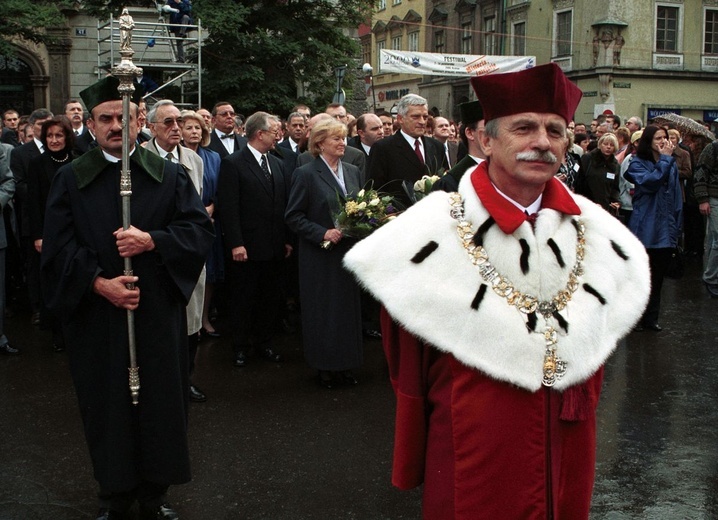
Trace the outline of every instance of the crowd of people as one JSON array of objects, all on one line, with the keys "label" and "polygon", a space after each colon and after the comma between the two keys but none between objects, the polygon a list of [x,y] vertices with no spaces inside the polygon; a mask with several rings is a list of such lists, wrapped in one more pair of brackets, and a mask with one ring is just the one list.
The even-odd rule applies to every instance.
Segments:
[{"label": "crowd of people", "polygon": [[[591,447],[603,363],[619,339],[635,327],[659,332],[660,287],[677,254],[703,256],[707,216],[710,246],[703,280],[712,298],[718,295],[718,148],[705,132],[643,122],[636,116],[600,115],[587,126],[572,119],[581,94],[555,66],[471,80],[479,100],[462,104],[458,122],[429,112],[426,98],[408,93],[391,113],[348,114],[346,107],[332,102],[318,115],[300,103],[284,119],[261,110],[245,118],[227,101],[189,111],[165,99],[148,108],[136,90],[130,117],[132,225],[125,229],[120,220],[121,103],[115,78],[107,77],[81,92],[88,118],[79,99],[69,99],[61,116],[39,107],[27,117],[5,110],[0,151],[0,205],[5,219],[0,241],[0,290],[8,292],[9,309],[0,308],[0,328],[16,303],[27,300],[33,325],[52,329],[52,348],[68,355],[100,493],[100,520],[119,518],[138,500],[142,518],[180,518],[166,501],[167,487],[190,480],[186,428],[188,402],[206,402],[207,396],[191,381],[199,341],[225,336],[232,347],[231,362],[240,369],[260,357],[277,364],[283,360],[275,334],[292,326],[288,313],[299,311],[305,359],[322,388],[359,384],[364,337],[383,340],[398,404],[394,483],[401,488],[425,483],[424,506],[427,518],[469,518],[457,511],[494,511],[501,517],[507,502],[485,492],[484,478],[502,478],[514,498],[536,483],[514,453],[496,442],[544,421],[527,412],[556,401],[550,420],[582,425],[551,432],[570,444],[564,470],[576,478],[551,490],[554,511],[576,518],[587,517],[593,478]],[[334,220],[345,204],[369,185],[391,195],[406,213],[365,240],[350,236]],[[143,390],[139,409],[126,396],[126,310],[135,313]],[[424,176],[439,176],[431,194],[417,203],[412,186]],[[497,428],[457,446],[444,443],[462,431],[485,431],[489,422]],[[0,351],[10,356],[22,352],[0,329]],[[522,419],[507,420],[491,411],[510,407],[526,410]],[[470,450],[472,470],[458,471],[460,449]],[[453,390],[466,396],[457,409],[446,400]],[[487,463],[480,446],[494,445],[495,461]],[[526,449],[523,460],[545,460],[547,455]],[[124,273],[123,258],[133,259],[134,273]],[[454,485],[467,490],[447,500]]]}]

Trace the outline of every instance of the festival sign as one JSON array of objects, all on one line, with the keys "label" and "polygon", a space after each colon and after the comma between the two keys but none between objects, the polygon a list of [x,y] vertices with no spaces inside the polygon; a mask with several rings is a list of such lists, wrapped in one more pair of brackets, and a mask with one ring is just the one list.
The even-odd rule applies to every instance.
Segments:
[{"label": "festival sign", "polygon": [[380,74],[389,72],[428,75],[455,76],[480,76],[492,73],[502,73],[515,72],[531,68],[536,65],[536,56],[498,56],[430,53],[422,52],[410,52],[381,49],[380,54]]}]

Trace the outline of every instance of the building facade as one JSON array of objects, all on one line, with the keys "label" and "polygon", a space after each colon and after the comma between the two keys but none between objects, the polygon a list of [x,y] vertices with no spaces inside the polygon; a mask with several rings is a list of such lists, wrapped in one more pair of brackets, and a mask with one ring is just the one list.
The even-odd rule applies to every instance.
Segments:
[{"label": "building facade", "polygon": [[[607,109],[625,117],[637,115],[646,120],[669,110],[692,118],[713,121],[718,115],[718,0],[513,0],[426,0],[422,9],[416,0],[387,1],[373,18],[371,57],[376,64],[379,48],[402,44],[400,50],[411,51],[407,40],[394,37],[423,29],[423,39],[416,50],[450,54],[505,55],[530,55],[536,57],[537,65],[555,61],[585,93],[576,114],[576,121],[589,122],[597,114]],[[475,98],[467,78],[456,79],[437,76],[418,77],[393,74],[375,75],[376,89],[398,95],[409,90],[428,98],[430,108],[446,116],[457,118],[457,104]],[[409,8],[423,18],[420,22],[408,24],[403,20]],[[379,104],[385,109],[393,103],[392,99]]]}]

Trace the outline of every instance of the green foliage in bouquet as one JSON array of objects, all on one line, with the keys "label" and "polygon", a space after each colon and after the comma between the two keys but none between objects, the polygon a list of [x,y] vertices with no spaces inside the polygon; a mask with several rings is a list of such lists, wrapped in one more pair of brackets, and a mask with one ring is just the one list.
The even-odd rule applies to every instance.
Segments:
[{"label": "green foliage in bouquet", "polygon": [[376,229],[397,216],[399,212],[391,195],[382,194],[376,190],[370,189],[363,189],[354,197],[348,197],[342,205],[342,209],[334,218],[336,227],[345,235],[357,238],[364,238],[370,234]]}]

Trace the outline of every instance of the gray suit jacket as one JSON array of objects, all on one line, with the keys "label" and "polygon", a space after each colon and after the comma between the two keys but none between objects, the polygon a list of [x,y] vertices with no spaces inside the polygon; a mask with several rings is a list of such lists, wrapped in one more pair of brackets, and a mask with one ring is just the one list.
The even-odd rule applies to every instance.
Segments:
[{"label": "gray suit jacket", "polygon": [[[10,202],[15,192],[15,181],[10,166],[10,156],[13,146],[5,143],[0,143],[0,216],[2,215],[2,211]],[[0,220],[0,249],[7,248],[7,238],[4,223]],[[0,296],[4,296],[4,278],[0,282],[2,285],[2,292]],[[0,330],[0,334],[2,334],[3,330]]]},{"label": "gray suit jacket", "polygon": [[[366,154],[363,152],[351,146],[347,145],[342,162],[355,165],[359,170],[362,187],[366,181]],[[310,152],[306,151],[298,156],[297,166],[300,167],[310,163],[316,159]]]},{"label": "gray suit jacket", "polygon": [[[195,288],[190,298],[187,308],[187,319],[188,335],[192,335],[200,330],[203,307],[206,275],[205,267],[203,267]],[[179,156],[178,162],[185,170],[200,197],[202,197],[204,164],[200,156],[189,148],[178,145]],[[153,138],[144,145],[146,149],[159,155],[156,140]]]}]

